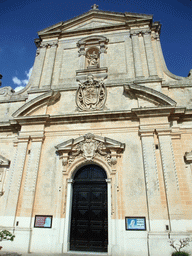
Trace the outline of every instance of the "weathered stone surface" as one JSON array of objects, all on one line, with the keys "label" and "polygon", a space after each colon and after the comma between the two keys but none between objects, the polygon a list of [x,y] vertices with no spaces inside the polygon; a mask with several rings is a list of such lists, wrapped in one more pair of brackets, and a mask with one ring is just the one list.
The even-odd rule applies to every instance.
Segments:
[{"label": "weathered stone surface", "polygon": [[[39,38],[36,42],[37,50],[32,75],[26,88],[19,92],[14,92],[10,87],[1,87],[0,92],[0,228],[14,232],[15,240],[8,245],[11,252],[17,251],[26,256],[28,251],[35,255],[73,255],[70,251],[70,226],[73,191],[73,180],[77,171],[84,165],[94,164],[103,168],[106,172],[108,217],[108,251],[106,255],[118,256],[127,255],[151,256],[170,255],[171,249],[167,241],[168,237],[179,238],[192,237],[192,173],[191,157],[192,143],[192,92],[191,73],[185,78],[171,74],[167,69],[162,52],[159,37],[161,24],[153,21],[151,15],[105,12],[100,10],[94,5],[90,11],[70,20],[56,24],[39,32]],[[146,230],[142,231],[125,230],[125,217],[146,217]],[[35,228],[34,223],[36,215],[48,215],[52,217],[52,228]],[[6,242],[2,242],[3,248]]]}]

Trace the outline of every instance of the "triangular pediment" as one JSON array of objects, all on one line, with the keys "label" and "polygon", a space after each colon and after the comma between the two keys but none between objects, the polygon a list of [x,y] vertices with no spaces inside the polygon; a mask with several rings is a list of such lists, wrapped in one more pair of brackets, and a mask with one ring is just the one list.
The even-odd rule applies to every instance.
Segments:
[{"label": "triangular pediment", "polygon": [[128,13],[118,13],[105,11],[95,10],[90,10],[90,11],[83,14],[74,18],[64,22],[60,22],[54,25],[44,29],[38,32],[38,35],[41,37],[51,35],[60,35],[63,33],[75,31],[80,31],[93,29],[98,28],[115,26],[124,25],[138,24],[140,22],[147,22],[145,21],[151,22],[152,20],[152,15],[147,15]]},{"label": "triangular pediment", "polygon": [[113,21],[106,21],[102,19],[98,19],[94,18],[92,19],[91,19],[75,26],[73,26],[70,28],[65,29],[65,28],[61,31],[70,31],[68,32],[73,31],[84,30],[98,28],[106,27],[115,26],[123,24],[123,22]]},{"label": "triangular pediment", "polygon": [[0,155],[0,167],[9,166],[10,162],[11,161],[6,158]]}]

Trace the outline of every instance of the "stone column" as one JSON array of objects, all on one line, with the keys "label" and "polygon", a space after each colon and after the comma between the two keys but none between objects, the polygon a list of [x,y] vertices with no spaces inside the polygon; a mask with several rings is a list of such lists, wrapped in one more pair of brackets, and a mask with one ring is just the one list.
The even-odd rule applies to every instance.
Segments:
[{"label": "stone column", "polygon": [[24,167],[26,156],[29,138],[30,137],[19,137],[18,140],[17,150],[13,164],[14,165],[14,169],[12,169],[12,174],[7,198],[7,202],[5,212],[5,216],[7,216],[7,217],[4,224],[6,226],[10,226],[14,225],[15,221],[15,218],[18,204],[19,194],[20,191],[22,178]]},{"label": "stone column", "polygon": [[[161,198],[159,184],[158,172],[156,160],[155,148],[153,130],[140,130],[141,141],[142,143],[143,159],[145,176],[145,180],[147,193],[148,213],[149,217],[149,227],[150,231],[164,231],[165,227],[163,218],[165,218],[165,215],[161,201]],[[156,225],[159,224],[160,222],[160,225]]]},{"label": "stone column", "polygon": [[50,88],[52,80],[53,69],[55,61],[56,52],[58,44],[55,42],[51,43],[48,43],[47,48],[47,50],[44,64],[43,69],[40,85],[40,88]]},{"label": "stone column", "polygon": [[34,201],[35,197],[36,186],[38,173],[39,169],[39,164],[40,160],[41,150],[43,140],[43,136],[40,136],[36,137],[32,137],[30,154],[28,160],[26,174],[24,186],[24,192],[21,201],[20,217],[28,217],[24,219],[24,222],[22,222],[22,218],[19,225],[19,226],[24,227],[30,227],[33,210]]},{"label": "stone column", "polygon": [[46,51],[46,46],[47,45],[43,44],[39,47],[38,48],[36,54],[36,56],[32,72],[29,83],[32,85],[31,88],[32,89],[39,88],[41,76],[42,74],[43,67]]},{"label": "stone column", "polygon": [[142,65],[141,55],[139,46],[139,42],[138,35],[139,33],[132,32],[130,35],[131,35],[132,39],[133,52],[134,60],[135,70],[135,74],[136,78],[144,78],[143,74]]},{"label": "stone column", "polygon": [[151,35],[150,31],[146,31],[148,32],[144,32],[143,35],[145,47],[147,59],[149,75],[151,77],[157,77],[157,71],[155,61],[153,50],[151,39]]},{"label": "stone column", "polygon": [[111,254],[112,240],[112,228],[111,217],[112,213],[111,204],[112,203],[111,200],[111,179],[106,179],[107,185],[107,192],[108,208],[108,253]]},{"label": "stone column", "polygon": [[162,163],[163,170],[164,176],[164,180],[167,198],[168,204],[168,209],[171,222],[171,230],[174,231],[179,231],[178,229],[177,222],[173,220],[177,220],[182,219],[182,208],[179,190],[179,186],[174,156],[172,144],[170,130],[168,129],[157,129],[160,146],[161,159]]},{"label": "stone column", "polygon": [[73,181],[72,179],[68,179],[67,194],[67,199],[66,212],[65,225],[64,240],[63,253],[66,252],[68,252],[69,248],[70,238],[70,231],[71,221],[72,205],[72,187]]}]

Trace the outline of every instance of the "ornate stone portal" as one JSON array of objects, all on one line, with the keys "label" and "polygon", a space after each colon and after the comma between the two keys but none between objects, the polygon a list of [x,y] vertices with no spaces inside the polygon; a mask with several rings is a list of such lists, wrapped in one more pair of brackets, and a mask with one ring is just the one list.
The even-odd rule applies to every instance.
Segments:
[{"label": "ornate stone portal", "polygon": [[125,148],[125,144],[111,139],[110,138],[102,137],[95,135],[91,133],[89,133],[76,139],[71,139],[56,146],[57,151],[60,156],[60,159],[62,159],[63,171],[65,174],[67,171],[67,166],[68,166],[78,157],[82,157],[87,161],[93,161],[96,156],[100,158],[104,158],[106,162],[107,162],[109,166],[115,166],[117,163],[117,159],[124,150]]},{"label": "ornate stone portal", "polygon": [[95,80],[93,75],[88,75],[87,78],[88,79],[84,82],[83,83],[79,82],[79,87],[76,94],[76,103],[78,107],[79,110],[84,111],[95,110],[99,110],[103,108],[106,100],[106,95],[107,95],[105,86],[103,80],[104,82],[104,79],[100,80]]}]

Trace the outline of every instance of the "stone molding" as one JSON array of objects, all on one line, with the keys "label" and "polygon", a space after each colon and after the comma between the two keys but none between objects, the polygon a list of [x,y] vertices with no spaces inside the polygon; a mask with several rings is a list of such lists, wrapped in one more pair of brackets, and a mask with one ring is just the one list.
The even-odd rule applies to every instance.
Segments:
[{"label": "stone molding", "polygon": [[57,152],[62,160],[63,172],[63,174],[68,174],[67,170],[69,166],[73,163],[75,159],[79,157],[84,158],[85,163],[86,162],[90,162],[95,160],[93,159],[96,157],[102,158],[107,162],[109,166],[116,166],[117,162],[117,158],[121,156],[121,153],[123,153],[125,149],[125,144],[109,138],[105,137],[101,137],[97,135],[91,134],[93,133],[89,133],[75,139],[71,139],[60,144],[56,146],[55,147]]},{"label": "stone molding", "polygon": [[9,160],[6,158],[0,155],[0,167],[8,167],[10,164],[10,160]]},{"label": "stone molding", "polygon": [[129,94],[130,97],[133,98],[143,97],[147,100],[153,101],[154,104],[160,106],[168,105],[169,106],[176,106],[177,103],[169,97],[166,95],[160,92],[145,86],[138,85],[134,84],[124,85],[124,91]]},{"label": "stone molding", "polygon": [[81,39],[77,42],[77,46],[79,49],[79,56],[83,55],[83,57],[86,53],[85,47],[86,48],[87,48],[92,45],[96,46],[100,46],[100,53],[106,53],[106,49],[107,49],[106,45],[109,41],[106,37],[102,36],[89,36]]},{"label": "stone molding", "polygon": [[52,90],[51,90],[47,92],[39,96],[38,96],[30,101],[26,103],[22,106],[16,111],[11,115],[15,118],[25,115],[33,109],[34,111],[38,105],[38,106],[45,103],[45,100],[48,105],[53,104],[59,99],[60,95],[60,93],[59,92],[55,92]]},{"label": "stone molding", "polygon": [[185,152],[184,158],[186,163],[189,164],[191,164],[192,162],[192,151],[188,152]]}]

